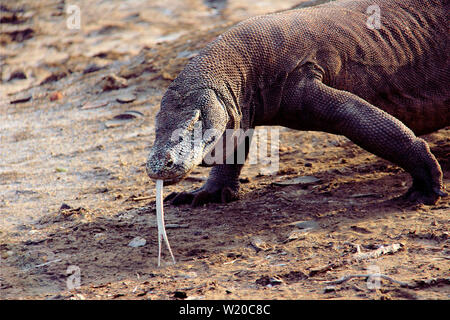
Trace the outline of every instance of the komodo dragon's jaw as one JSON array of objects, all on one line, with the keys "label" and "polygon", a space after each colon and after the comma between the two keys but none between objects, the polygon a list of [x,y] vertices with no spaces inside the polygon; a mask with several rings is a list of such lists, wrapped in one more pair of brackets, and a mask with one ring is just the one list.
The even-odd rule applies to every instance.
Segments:
[{"label": "komodo dragon's jaw", "polygon": [[147,173],[150,178],[164,180],[165,185],[177,183],[188,175],[214,147],[217,142],[225,131],[229,119],[228,114],[223,105],[212,90],[206,89],[194,91],[182,101],[174,101],[180,96],[168,89],[161,102],[161,107],[156,117],[156,136],[154,144],[150,152],[146,166]]}]

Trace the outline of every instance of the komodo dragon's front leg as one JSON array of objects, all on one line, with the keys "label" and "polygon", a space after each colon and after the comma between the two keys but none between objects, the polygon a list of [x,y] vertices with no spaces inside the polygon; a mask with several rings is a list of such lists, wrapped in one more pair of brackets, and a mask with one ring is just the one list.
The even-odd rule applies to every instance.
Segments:
[{"label": "komodo dragon's front leg", "polygon": [[194,207],[202,205],[211,202],[220,202],[225,203],[230,202],[239,198],[238,194],[239,190],[239,177],[243,164],[223,164],[214,166],[211,170],[207,182],[200,188],[192,192],[170,193],[165,199],[165,201],[171,201],[173,205],[190,204]]},{"label": "komodo dragon's front leg", "polygon": [[418,201],[428,204],[434,204],[441,196],[445,196],[443,181],[443,174],[437,161],[424,140],[415,136],[413,132],[399,120],[350,92],[334,89],[324,84],[318,79],[303,79],[294,92],[290,91],[286,108],[291,112],[297,108],[298,115],[295,120],[307,122],[308,129],[324,131],[345,136],[366,150],[398,165],[411,174],[414,183],[405,196],[412,201]]},{"label": "komodo dragon's front leg", "polygon": [[[239,199],[239,177],[244,164],[239,161],[236,158],[228,164],[216,164],[211,170],[207,182],[200,188],[191,192],[184,192],[178,193],[174,192],[168,195],[165,199],[165,201],[170,201],[173,205],[190,204],[194,207],[213,202],[218,202],[227,203]],[[244,163],[248,156],[251,139],[251,135],[247,141],[243,141],[237,148],[244,148]],[[230,156],[236,157],[237,151]]]}]

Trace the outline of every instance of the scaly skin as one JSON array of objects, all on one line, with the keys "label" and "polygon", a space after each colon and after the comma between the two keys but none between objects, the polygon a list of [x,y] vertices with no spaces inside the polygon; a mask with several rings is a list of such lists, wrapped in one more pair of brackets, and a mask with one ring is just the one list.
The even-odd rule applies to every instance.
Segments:
[{"label": "scaly skin", "polygon": [[[343,0],[305,9],[295,10],[252,18],[242,22],[220,36],[191,61],[169,87],[163,98],[156,122],[156,139],[147,163],[147,172],[152,179],[165,179],[165,184],[177,182],[188,174],[212,149],[226,128],[247,129],[262,125],[279,125],[295,129],[322,131],[344,135],[363,148],[398,165],[411,174],[414,183],[406,195],[410,200],[432,204],[445,194],[441,168],[424,140],[416,136],[432,132],[450,125],[450,82],[448,36],[448,14],[450,7],[448,0]],[[174,204],[190,203],[194,205],[220,201],[227,202],[238,198],[239,185],[238,178],[243,164],[218,164],[212,168],[209,179],[202,188],[191,193],[185,192],[168,196]],[[381,28],[375,29],[366,26],[372,12],[366,13],[369,7],[378,6],[381,17]],[[207,141],[193,139],[194,127],[202,130],[215,129],[218,134]],[[182,142],[171,134],[182,126],[181,136],[190,137]]]}]

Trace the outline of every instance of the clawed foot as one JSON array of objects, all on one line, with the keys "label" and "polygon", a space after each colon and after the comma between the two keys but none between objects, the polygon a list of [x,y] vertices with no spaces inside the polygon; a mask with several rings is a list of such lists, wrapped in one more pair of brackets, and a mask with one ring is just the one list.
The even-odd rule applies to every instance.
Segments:
[{"label": "clawed foot", "polygon": [[436,204],[439,199],[448,195],[442,187],[427,188],[422,184],[415,182],[414,181],[413,186],[400,198],[410,202],[417,203],[422,203],[428,205],[432,205]]},{"label": "clawed foot", "polygon": [[227,186],[217,187],[208,187],[204,186],[192,192],[179,192],[181,193],[174,192],[168,195],[163,201],[170,201],[170,203],[174,205],[191,204],[192,207],[196,207],[208,203],[226,203],[237,200],[239,199],[239,195],[238,190]]}]

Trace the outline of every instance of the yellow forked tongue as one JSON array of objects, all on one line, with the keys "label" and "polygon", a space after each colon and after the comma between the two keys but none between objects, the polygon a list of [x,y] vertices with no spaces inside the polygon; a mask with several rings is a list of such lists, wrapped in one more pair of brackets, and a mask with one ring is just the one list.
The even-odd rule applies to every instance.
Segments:
[{"label": "yellow forked tongue", "polygon": [[161,240],[164,239],[169,251],[172,258],[174,265],[176,262],[170,246],[167,236],[165,228],[164,218],[163,203],[163,180],[156,180],[156,214],[157,218],[158,238],[158,267],[160,266],[161,258]]}]

